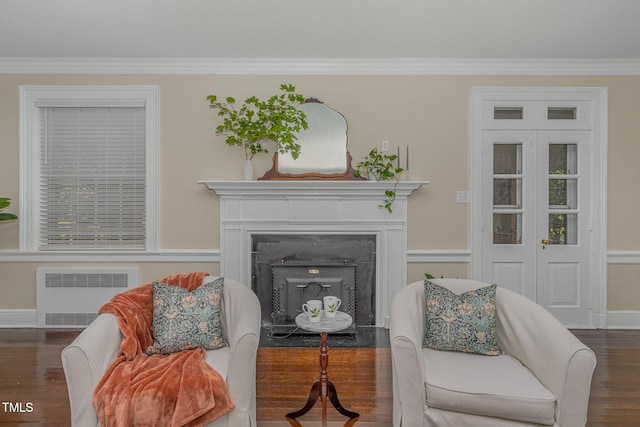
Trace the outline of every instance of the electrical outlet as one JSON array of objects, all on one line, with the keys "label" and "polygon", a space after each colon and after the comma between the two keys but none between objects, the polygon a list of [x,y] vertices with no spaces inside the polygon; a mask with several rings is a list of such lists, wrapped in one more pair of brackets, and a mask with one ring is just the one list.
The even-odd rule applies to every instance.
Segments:
[{"label": "electrical outlet", "polygon": [[388,152],[389,150],[389,141],[387,140],[382,140],[381,143],[381,151],[384,152]]}]

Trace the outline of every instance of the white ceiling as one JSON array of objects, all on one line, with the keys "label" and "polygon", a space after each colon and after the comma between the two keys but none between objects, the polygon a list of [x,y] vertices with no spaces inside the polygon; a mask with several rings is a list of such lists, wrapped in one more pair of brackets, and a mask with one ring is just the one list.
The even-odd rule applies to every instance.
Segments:
[{"label": "white ceiling", "polygon": [[636,60],[640,58],[640,1],[634,0],[0,0],[0,59],[47,58],[163,58],[218,59],[222,58],[281,59],[330,58],[342,60],[377,59],[441,59],[464,58],[487,59],[543,59]]}]

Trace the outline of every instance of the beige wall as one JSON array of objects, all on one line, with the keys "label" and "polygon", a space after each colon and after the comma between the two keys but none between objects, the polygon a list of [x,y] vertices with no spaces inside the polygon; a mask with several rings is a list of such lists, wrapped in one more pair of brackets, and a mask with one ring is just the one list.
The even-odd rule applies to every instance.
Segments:
[{"label": "beige wall", "polygon": [[[608,250],[640,251],[640,225],[635,214],[640,208],[640,168],[636,165],[640,157],[640,77],[412,76],[155,76],[82,76],[0,75],[0,159],[0,195],[15,199],[11,211],[18,213],[18,90],[20,85],[58,84],[93,85],[150,84],[160,87],[160,245],[162,250],[219,249],[219,228],[218,201],[214,194],[195,182],[200,179],[240,179],[243,157],[241,149],[229,147],[213,133],[218,119],[208,108],[206,95],[214,94],[242,99],[250,95],[269,96],[277,91],[280,83],[293,83],[301,94],[317,97],[344,115],[349,123],[349,146],[355,162],[383,139],[388,139],[393,151],[397,145],[411,147],[411,179],[432,181],[430,185],[411,196],[409,206],[409,250],[469,250],[469,205],[455,203],[456,191],[469,190],[469,93],[472,86],[607,86],[609,94]],[[0,262],[0,309],[35,309],[35,264]],[[640,286],[629,282],[638,266],[610,268],[608,279],[609,310],[640,310]],[[426,271],[436,275],[465,277],[469,270],[467,264],[411,264],[408,276],[410,280],[420,280]],[[200,265],[141,263],[143,280],[160,277],[174,269],[182,271]],[[18,246],[18,225],[14,223],[0,223],[0,250],[15,251]],[[256,172],[266,171],[271,163],[268,155],[255,161]],[[209,270],[218,266],[205,266]]]}]

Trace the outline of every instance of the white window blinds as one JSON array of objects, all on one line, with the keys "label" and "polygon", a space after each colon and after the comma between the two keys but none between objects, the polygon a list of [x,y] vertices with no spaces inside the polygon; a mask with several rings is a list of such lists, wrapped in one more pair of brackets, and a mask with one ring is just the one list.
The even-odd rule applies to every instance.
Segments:
[{"label": "white window blinds", "polygon": [[146,249],[146,198],[145,107],[40,107],[40,191],[39,250]]}]

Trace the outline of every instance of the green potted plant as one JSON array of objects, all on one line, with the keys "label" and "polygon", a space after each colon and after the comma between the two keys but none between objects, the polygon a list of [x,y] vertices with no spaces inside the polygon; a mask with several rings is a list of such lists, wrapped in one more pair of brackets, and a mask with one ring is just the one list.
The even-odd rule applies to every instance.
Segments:
[{"label": "green potted plant", "polygon": [[222,118],[224,122],[216,127],[216,135],[225,136],[227,145],[240,146],[245,150],[245,179],[253,179],[253,171],[251,165],[252,158],[258,153],[268,153],[267,145],[271,142],[277,143],[277,151],[283,154],[289,152],[295,160],[299,156],[300,145],[296,143],[297,138],[296,133],[308,127],[306,115],[296,107],[303,103],[305,99],[302,95],[296,93],[295,86],[290,84],[282,84],[280,88],[282,93],[263,100],[253,96],[246,99],[241,106],[237,107],[235,98],[229,97],[220,102],[215,94],[207,97],[211,109],[218,110],[218,116]]},{"label": "green potted plant", "polygon": [[356,176],[366,176],[369,180],[384,181],[395,180],[393,188],[385,190],[385,196],[383,202],[379,207],[384,208],[391,213],[392,211],[391,207],[396,198],[396,194],[395,190],[399,181],[398,174],[402,173],[404,169],[393,163],[397,160],[397,155],[392,155],[380,153],[374,147],[364,159],[356,165]]},{"label": "green potted plant", "polygon": [[[18,219],[16,215],[10,213],[0,212],[0,221],[9,220],[13,220]],[[1,211],[10,205],[10,200],[12,199],[5,197],[0,197],[0,211]]]}]

